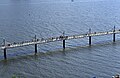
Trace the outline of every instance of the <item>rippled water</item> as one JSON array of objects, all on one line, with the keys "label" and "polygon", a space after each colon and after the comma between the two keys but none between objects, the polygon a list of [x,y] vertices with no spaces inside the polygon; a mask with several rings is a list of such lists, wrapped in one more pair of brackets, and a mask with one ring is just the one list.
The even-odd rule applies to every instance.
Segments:
[{"label": "rippled water", "polygon": [[[2,44],[4,38],[8,42],[17,42],[25,40],[29,40],[34,38],[34,35],[37,35],[38,38],[45,38],[55,36],[60,36],[65,30],[65,34],[68,35],[87,33],[90,27],[95,32],[99,31],[103,31],[112,30],[115,25],[117,29],[120,28],[120,22],[119,24],[120,18],[120,1],[118,0],[74,0],[72,3],[71,0],[3,0],[1,1],[0,2],[0,43]],[[120,55],[119,57],[120,51],[120,35],[118,34],[116,39],[117,39],[116,43],[112,43],[112,35],[106,36],[93,37],[92,40],[92,44],[93,44],[90,48],[88,45],[88,38],[73,40],[66,41],[66,50],[62,50],[62,41],[58,42],[43,44],[38,46],[38,51],[39,51],[37,56],[34,55],[34,46],[29,46],[16,48],[7,50],[7,54],[8,60],[6,61],[3,60],[3,52],[4,51],[0,50],[0,78],[10,78],[14,75],[15,75],[21,78],[91,78],[95,76],[99,78],[110,78],[117,73],[120,73]]]}]

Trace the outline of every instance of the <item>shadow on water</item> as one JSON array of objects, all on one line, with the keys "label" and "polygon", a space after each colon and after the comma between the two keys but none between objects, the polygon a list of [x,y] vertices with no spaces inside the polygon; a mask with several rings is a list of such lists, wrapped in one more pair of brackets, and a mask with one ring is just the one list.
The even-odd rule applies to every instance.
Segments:
[{"label": "shadow on water", "polygon": [[35,55],[33,51],[33,53],[28,55],[24,55],[20,56],[7,58],[7,60],[2,59],[4,60],[0,60],[0,62],[4,63],[5,64],[6,64],[11,61],[18,61],[23,60],[27,60],[31,59],[38,60],[38,58],[42,57],[40,58],[48,56],[55,56],[53,55],[58,54],[64,56],[66,55],[66,51],[68,50],[63,49],[59,49],[61,50],[51,51],[45,53],[43,52],[39,52],[36,54]]},{"label": "shadow on water", "polygon": [[39,52],[36,54],[35,55],[33,51],[33,53],[28,55],[18,56],[14,58],[15,57],[11,57],[6,60],[2,59],[4,60],[0,60],[0,62],[4,63],[5,64],[6,64],[11,61],[15,61],[26,60],[32,59],[37,60],[40,58],[48,56],[53,56],[58,54],[59,55],[65,56],[68,54],[66,53],[78,52],[82,52],[84,50],[88,50],[90,52],[92,51],[90,50],[101,47],[113,46],[120,45],[120,40],[118,40],[115,42],[105,41],[107,42],[104,41],[92,44],[91,46],[87,45],[83,46],[67,47],[64,49],[60,49],[53,51],[43,52]]},{"label": "shadow on water", "polygon": [[71,0],[71,2],[74,2],[74,0]]}]

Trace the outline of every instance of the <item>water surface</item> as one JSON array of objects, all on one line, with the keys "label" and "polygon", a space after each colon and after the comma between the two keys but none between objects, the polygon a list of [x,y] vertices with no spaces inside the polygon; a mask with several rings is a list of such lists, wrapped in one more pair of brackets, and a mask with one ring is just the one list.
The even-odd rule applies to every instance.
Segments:
[{"label": "water surface", "polygon": [[[11,42],[17,42],[26,40],[30,40],[34,38],[34,35],[37,35],[38,38],[46,38],[56,36],[60,36],[65,30],[65,35],[69,35],[78,34],[88,33],[89,28],[92,28],[93,33],[94,32],[105,31],[112,30],[115,25],[117,29],[120,28],[119,24],[120,18],[120,4],[119,6],[120,2],[119,0],[74,0],[72,3],[71,0],[16,0],[4,0],[0,1],[0,43],[2,44],[4,38],[8,43]],[[13,76],[14,75],[20,76],[22,78],[91,78],[95,76],[99,78],[110,78],[115,74],[120,72],[120,58],[119,54],[120,48],[119,49],[120,43],[120,35],[117,35],[117,41],[114,45],[112,42],[112,35],[108,35],[110,36],[106,36],[94,37],[92,38],[92,42],[93,46],[91,47],[87,46],[88,44],[88,40],[87,38],[83,39],[72,40],[66,41],[66,46],[67,48],[64,52],[62,49],[62,42],[57,42],[39,45],[38,47],[38,51],[39,51],[37,56],[34,55],[34,46],[21,47],[7,50],[7,53],[8,61],[3,61],[3,52],[4,51],[0,50],[0,77],[4,78],[8,78]]]}]

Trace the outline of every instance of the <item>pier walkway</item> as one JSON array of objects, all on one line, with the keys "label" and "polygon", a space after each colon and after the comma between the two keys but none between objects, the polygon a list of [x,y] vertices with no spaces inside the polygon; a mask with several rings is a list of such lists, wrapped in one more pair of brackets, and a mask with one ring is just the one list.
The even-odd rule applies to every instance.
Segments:
[{"label": "pier walkway", "polygon": [[89,45],[91,45],[91,37],[96,36],[108,35],[113,34],[113,42],[115,42],[115,34],[119,34],[120,32],[120,28],[119,30],[115,30],[115,26],[114,29],[112,31],[98,32],[91,32],[91,29],[89,29],[89,33],[85,34],[81,34],[68,36],[65,36],[63,32],[63,35],[56,37],[52,37],[44,39],[46,38],[36,38],[36,37],[35,35],[35,39],[26,41],[19,42],[17,43],[15,42],[7,44],[4,39],[4,45],[1,45],[0,48],[1,49],[5,50],[4,51],[4,59],[7,59],[6,54],[6,49],[18,47],[28,46],[31,45],[35,45],[35,55],[37,52],[37,44],[42,44],[52,42],[59,41],[63,41],[63,47],[65,50],[65,40],[78,39],[88,37],[89,39]]}]

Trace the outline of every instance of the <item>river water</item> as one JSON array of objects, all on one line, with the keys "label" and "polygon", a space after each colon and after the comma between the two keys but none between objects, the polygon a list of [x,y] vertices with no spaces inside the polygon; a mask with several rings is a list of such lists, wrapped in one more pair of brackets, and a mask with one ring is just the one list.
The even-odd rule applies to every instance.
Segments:
[{"label": "river water", "polygon": [[[16,42],[28,40],[32,40],[36,34],[38,39],[39,38],[46,38],[51,37],[58,36],[62,35],[62,32],[65,32],[65,35],[69,35],[78,34],[88,33],[89,28],[91,28],[92,32],[105,31],[112,30],[115,25],[117,30],[118,29],[120,28],[120,1],[118,0],[73,0],[73,2],[70,0],[1,0],[0,3],[0,44],[3,44],[3,39],[6,39],[7,44],[8,43],[12,42]],[[66,41],[66,50],[62,50],[62,42],[57,42],[42,44],[38,45],[38,54],[34,56],[34,46],[28,46],[10,49],[7,50],[7,56],[8,60],[6,62],[4,59],[3,54],[3,50],[0,50],[0,78],[12,78],[12,76],[16,76],[22,78],[93,78],[94,76],[98,78],[110,78],[114,75],[120,72],[120,36],[119,34],[115,36],[117,40],[116,43],[112,43],[112,35],[95,37],[92,38],[92,45],[90,48],[88,45],[88,38],[74,40],[70,40]]]}]

